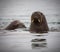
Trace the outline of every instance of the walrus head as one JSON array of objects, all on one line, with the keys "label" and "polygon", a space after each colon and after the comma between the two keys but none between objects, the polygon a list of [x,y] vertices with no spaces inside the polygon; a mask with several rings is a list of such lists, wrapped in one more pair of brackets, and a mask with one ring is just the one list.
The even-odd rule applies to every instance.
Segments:
[{"label": "walrus head", "polygon": [[45,16],[42,12],[37,12],[39,11],[35,12],[31,15],[31,23],[30,28],[30,32],[43,33],[41,32],[45,33],[43,32],[48,32],[49,29],[47,23]]},{"label": "walrus head", "polygon": [[15,20],[11,22],[5,29],[6,30],[13,30],[19,28],[26,28],[24,24],[18,20]]},{"label": "walrus head", "polygon": [[42,13],[36,12],[32,14],[31,19],[31,23],[37,24],[40,23],[41,24],[43,19],[42,18]]}]

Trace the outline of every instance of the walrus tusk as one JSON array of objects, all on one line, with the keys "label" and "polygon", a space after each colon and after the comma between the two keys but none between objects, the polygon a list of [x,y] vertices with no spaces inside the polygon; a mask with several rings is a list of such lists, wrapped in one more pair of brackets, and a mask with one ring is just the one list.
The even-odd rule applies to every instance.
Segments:
[{"label": "walrus tusk", "polygon": [[34,22],[34,19],[31,21]]},{"label": "walrus tusk", "polygon": [[39,20],[38,18],[38,22],[42,22]]},{"label": "walrus tusk", "polygon": [[42,16],[41,18],[41,23],[42,21]]}]

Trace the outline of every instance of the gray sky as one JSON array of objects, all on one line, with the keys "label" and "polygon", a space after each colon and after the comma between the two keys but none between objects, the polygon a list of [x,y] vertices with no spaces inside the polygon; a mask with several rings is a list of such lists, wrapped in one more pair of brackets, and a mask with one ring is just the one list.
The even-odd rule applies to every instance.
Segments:
[{"label": "gray sky", "polygon": [[4,16],[17,15],[31,15],[32,12],[36,11],[40,11],[47,15],[50,14],[60,14],[60,0],[0,0],[0,16]]}]

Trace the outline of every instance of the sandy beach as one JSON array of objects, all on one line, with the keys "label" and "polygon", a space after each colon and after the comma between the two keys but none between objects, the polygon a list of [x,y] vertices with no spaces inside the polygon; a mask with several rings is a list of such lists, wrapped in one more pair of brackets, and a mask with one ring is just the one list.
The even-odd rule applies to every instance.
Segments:
[{"label": "sandy beach", "polygon": [[12,31],[0,30],[0,52],[59,52],[60,50],[60,32],[51,32],[39,34],[33,33],[28,32],[30,31]]}]

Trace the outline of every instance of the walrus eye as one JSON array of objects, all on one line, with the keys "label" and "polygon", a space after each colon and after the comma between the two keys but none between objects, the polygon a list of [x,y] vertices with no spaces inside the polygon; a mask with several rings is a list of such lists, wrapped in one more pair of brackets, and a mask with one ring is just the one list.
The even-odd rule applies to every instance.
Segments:
[{"label": "walrus eye", "polygon": [[34,19],[31,21],[34,22]]},{"label": "walrus eye", "polygon": [[39,22],[40,22],[39,18],[38,21]]}]

